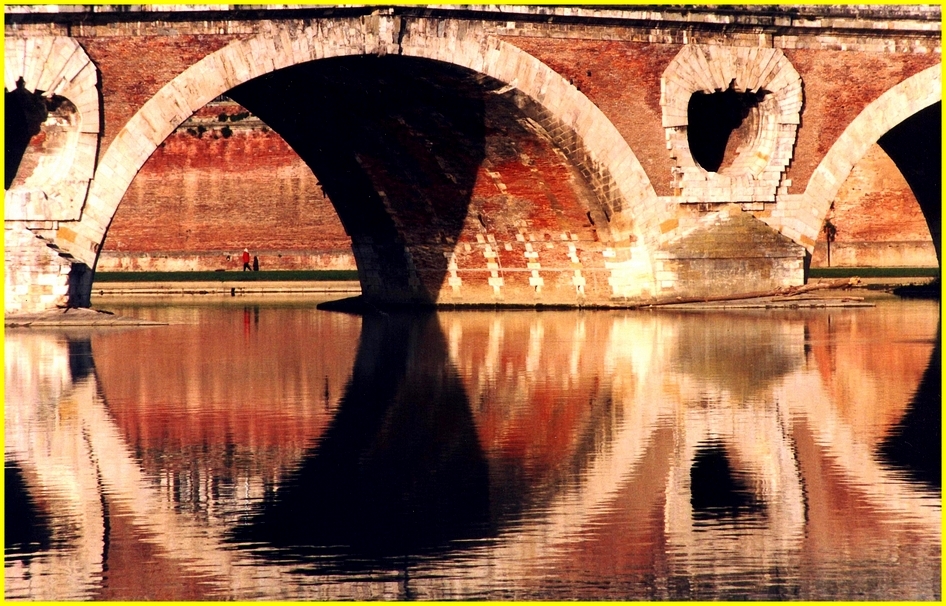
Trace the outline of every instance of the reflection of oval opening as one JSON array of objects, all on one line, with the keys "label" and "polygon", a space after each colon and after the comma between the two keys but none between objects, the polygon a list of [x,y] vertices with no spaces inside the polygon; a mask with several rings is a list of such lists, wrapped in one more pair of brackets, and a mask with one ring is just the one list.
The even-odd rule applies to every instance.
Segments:
[{"label": "reflection of oval opening", "polygon": [[708,172],[723,172],[744,149],[754,146],[760,134],[762,120],[759,106],[768,91],[738,92],[731,83],[727,91],[710,93],[698,91],[691,95],[688,105],[688,119],[687,134],[690,151],[695,162]]},{"label": "reflection of oval opening", "polygon": [[733,468],[724,447],[718,442],[703,443],[698,449],[690,471],[691,487],[691,503],[694,521],[715,521],[728,518],[733,519],[745,515],[765,514],[765,504],[751,491],[749,479]]}]

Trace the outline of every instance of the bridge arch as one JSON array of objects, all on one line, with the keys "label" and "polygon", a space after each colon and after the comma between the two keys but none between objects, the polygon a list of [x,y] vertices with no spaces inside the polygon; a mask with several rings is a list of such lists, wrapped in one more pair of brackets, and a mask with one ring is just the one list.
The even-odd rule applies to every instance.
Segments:
[{"label": "bridge arch", "polygon": [[532,56],[503,41],[476,33],[475,26],[457,21],[416,19],[404,22],[399,18],[376,14],[364,18],[318,20],[290,23],[263,23],[261,34],[229,45],[203,58],[166,85],[137,112],[116,136],[102,158],[80,222],[60,226],[56,239],[61,247],[92,267],[109,225],[127,188],[152,152],[183,121],[214,98],[243,83],[281,69],[321,59],[360,55],[399,55],[445,62],[477,72],[507,84],[496,92],[520,94],[537,105],[562,139],[578,141],[578,169],[591,178],[606,206],[600,212],[606,217],[611,238],[617,241],[633,241],[645,250],[656,241],[664,213],[652,186],[638,159],[613,125],[596,106],[565,79]]},{"label": "bridge arch", "polygon": [[[913,116],[942,100],[942,64],[937,64],[918,73],[890,89],[868,105],[849,125],[833,145],[812,174],[800,203],[789,216],[794,215],[788,222],[793,235],[797,232],[801,236],[795,238],[811,252],[832,203],[852,169],[882,137]],[[929,209],[922,208],[930,223]],[[939,243],[934,233],[934,243],[939,252]],[[939,217],[935,217],[935,224],[939,224]]]}]

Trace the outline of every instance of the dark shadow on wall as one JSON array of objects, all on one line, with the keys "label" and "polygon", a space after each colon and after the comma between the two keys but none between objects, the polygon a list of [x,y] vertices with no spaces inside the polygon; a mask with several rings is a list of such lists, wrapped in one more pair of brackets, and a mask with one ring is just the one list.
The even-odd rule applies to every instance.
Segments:
[{"label": "dark shadow on wall", "polygon": [[445,278],[447,261],[443,254],[462,230],[478,170],[485,156],[485,98],[490,94],[482,76],[461,68],[429,60],[400,57],[355,56],[316,61],[279,70],[231,89],[228,95],[279,133],[310,167],[331,200],[352,242],[364,294],[369,299],[432,304]]},{"label": "dark shadow on wall", "polygon": [[457,541],[488,537],[491,533],[488,466],[477,436],[471,409],[457,372],[451,365],[436,314],[366,314],[353,373],[331,425],[277,490],[267,494],[257,513],[232,532],[235,542],[265,545],[273,557],[306,561],[306,571],[313,574],[396,566],[411,558],[457,548]]},{"label": "dark shadow on wall", "polygon": [[5,189],[10,189],[16,176],[25,153],[33,137],[41,133],[43,124],[47,118],[48,112],[46,102],[40,91],[32,92],[25,89],[24,81],[21,77],[17,82],[16,88],[12,91],[5,90],[4,151],[5,168],[4,169]]},{"label": "dark shadow on wall", "polygon": [[688,104],[688,114],[687,137],[693,159],[704,169],[709,172],[718,172],[728,167],[732,162],[740,145],[751,144],[759,129],[757,116],[750,120],[745,129],[741,128],[769,92],[765,90],[737,92],[732,82],[726,91],[707,93],[699,91],[692,94]]},{"label": "dark shadow on wall", "polygon": [[942,213],[942,103],[938,102],[912,115],[877,140],[879,145],[895,163],[912,190],[926,219],[940,265],[942,257],[941,245]]}]

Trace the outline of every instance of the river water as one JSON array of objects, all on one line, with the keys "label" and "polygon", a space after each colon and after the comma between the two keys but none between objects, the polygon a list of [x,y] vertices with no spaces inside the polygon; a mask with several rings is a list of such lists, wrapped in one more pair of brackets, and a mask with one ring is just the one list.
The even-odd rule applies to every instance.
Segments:
[{"label": "river water", "polygon": [[636,311],[476,311],[358,316],[318,310],[311,304],[232,301],[194,305],[105,305],[119,314],[170,322],[167,326],[59,330],[7,329],[5,343],[6,600],[325,600],[329,599],[652,600],[730,599],[937,600],[941,597],[940,366],[939,303],[880,300],[871,308],[708,312]]}]

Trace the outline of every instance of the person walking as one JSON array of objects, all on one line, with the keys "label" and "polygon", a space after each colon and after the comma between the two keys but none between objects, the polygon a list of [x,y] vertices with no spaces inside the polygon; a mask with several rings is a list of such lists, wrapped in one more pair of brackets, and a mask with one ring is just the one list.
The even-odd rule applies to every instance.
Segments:
[{"label": "person walking", "polygon": [[260,265],[259,264],[259,260],[257,256],[253,256],[253,271],[258,273]]},{"label": "person walking", "polygon": [[250,262],[250,255],[247,248],[245,248],[242,254],[243,267],[243,271],[251,271]]}]

